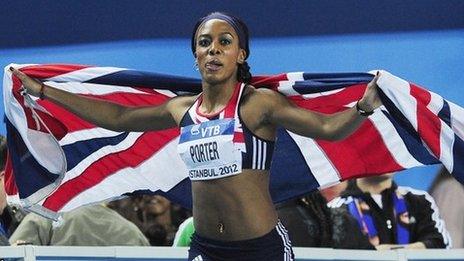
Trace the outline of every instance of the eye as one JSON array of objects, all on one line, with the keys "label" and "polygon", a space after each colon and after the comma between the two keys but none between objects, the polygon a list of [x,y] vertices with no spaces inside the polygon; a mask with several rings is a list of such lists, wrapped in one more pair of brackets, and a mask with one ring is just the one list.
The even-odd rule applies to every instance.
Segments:
[{"label": "eye", "polygon": [[230,39],[224,38],[220,40],[220,43],[223,45],[227,45],[231,44],[232,41]]},{"label": "eye", "polygon": [[204,39],[200,39],[198,42],[198,45],[202,47],[205,47],[209,45],[210,44],[210,40],[208,39],[202,38]]}]

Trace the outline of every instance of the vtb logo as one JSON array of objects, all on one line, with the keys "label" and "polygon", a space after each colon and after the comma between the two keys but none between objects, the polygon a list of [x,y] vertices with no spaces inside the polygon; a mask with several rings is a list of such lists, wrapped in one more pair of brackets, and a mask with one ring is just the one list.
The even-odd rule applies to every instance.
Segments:
[{"label": "vtb logo", "polygon": [[192,126],[190,133],[191,131],[191,135],[196,135],[200,134],[200,129],[201,125],[200,124]]}]

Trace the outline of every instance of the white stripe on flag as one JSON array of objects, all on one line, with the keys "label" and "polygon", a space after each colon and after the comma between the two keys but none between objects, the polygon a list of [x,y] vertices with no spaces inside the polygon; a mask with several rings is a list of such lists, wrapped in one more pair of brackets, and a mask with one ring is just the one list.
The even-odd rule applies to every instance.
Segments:
[{"label": "white stripe on flag", "polygon": [[301,95],[293,88],[293,86],[295,82],[293,81],[280,81],[277,89],[278,91],[286,96],[297,96]]},{"label": "white stripe on flag", "polygon": [[457,105],[453,103],[448,101],[449,107],[450,105],[451,125],[452,129],[455,133],[459,137],[464,140],[464,108],[460,107]]},{"label": "white stripe on flag", "polygon": [[385,71],[381,71],[381,75],[377,82],[378,85],[387,96],[410,122],[416,131],[418,130],[417,115],[417,102],[415,98],[410,95],[410,86],[408,82],[393,75]]},{"label": "white stripe on flag", "polygon": [[427,106],[428,109],[436,115],[438,115],[438,114],[443,107],[444,101],[443,103],[443,98],[436,94],[432,92],[428,92],[431,94],[431,100]]},{"label": "white stripe on flag", "polygon": [[322,188],[327,187],[334,184],[339,183],[340,179],[338,172],[331,162],[315,141],[309,138],[304,137],[294,133],[287,131],[295,142],[299,148],[306,162],[312,173]]},{"label": "white stripe on flag", "polygon": [[447,169],[452,171],[454,168],[454,155],[453,157],[454,142],[455,138],[453,130],[447,125],[442,121],[440,121],[441,125],[440,136],[440,159],[439,159],[442,163]]},{"label": "white stripe on flag", "polygon": [[[136,89],[129,87],[124,87],[113,85],[99,84],[87,83],[69,82],[63,83],[59,83],[51,81],[46,81],[45,84],[60,89],[73,93],[83,94],[100,95],[110,94],[118,92],[125,93],[145,94],[145,92],[140,91]],[[35,99],[39,99],[36,96]]]},{"label": "white stripe on flag", "polygon": [[73,168],[66,173],[62,183],[66,181],[74,178],[82,174],[82,172],[98,159],[110,154],[121,151],[125,150],[131,147],[136,141],[143,133],[139,132],[130,132],[126,138],[118,144],[114,145],[110,145],[103,147],[87,156],[86,158],[82,160]]},{"label": "white stripe on flag", "polygon": [[85,129],[68,133],[58,143],[62,146],[74,143],[79,141],[91,139],[95,138],[112,137],[122,133],[123,132],[117,132],[101,128],[96,127],[96,128],[89,129]]},{"label": "white stripe on flag", "polygon": [[291,72],[286,74],[288,80],[291,81],[295,82],[298,81],[303,81],[304,79],[304,73],[302,72]]},{"label": "white stripe on flag", "polygon": [[178,95],[173,92],[168,90],[158,89],[154,89],[155,91],[168,97],[175,97]]},{"label": "white stripe on flag", "polygon": [[90,68],[86,68],[63,74],[53,77],[46,79],[50,81],[65,82],[63,81],[70,82],[82,82],[90,80],[94,78],[99,77],[117,72],[126,70],[128,70],[124,68],[108,67],[88,67]]},{"label": "white stripe on flag", "polygon": [[305,99],[309,99],[318,97],[323,96],[328,96],[342,91],[346,88],[342,88],[340,89],[329,91],[321,92],[317,93],[307,94],[302,95],[303,98]]},{"label": "white stripe on flag", "polygon": [[383,141],[385,145],[391,153],[396,162],[404,168],[409,168],[423,165],[414,158],[410,153],[402,139],[397,132],[395,128],[389,119],[379,110],[374,113],[369,118],[376,128],[381,136]]},{"label": "white stripe on flag", "polygon": [[287,73],[286,76],[288,80],[284,81],[280,81],[277,90],[281,93],[286,95],[287,96],[291,96],[300,95],[293,87],[296,81],[302,81],[304,80],[303,76],[303,72],[294,72],[290,73]]}]

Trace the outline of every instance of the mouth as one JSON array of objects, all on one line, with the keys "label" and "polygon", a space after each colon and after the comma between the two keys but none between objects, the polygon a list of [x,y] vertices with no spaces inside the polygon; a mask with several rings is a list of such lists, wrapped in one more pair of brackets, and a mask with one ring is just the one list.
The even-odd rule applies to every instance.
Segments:
[{"label": "mouth", "polygon": [[221,69],[223,65],[219,60],[215,59],[210,61],[209,61],[205,64],[205,68],[209,71],[217,71]]}]

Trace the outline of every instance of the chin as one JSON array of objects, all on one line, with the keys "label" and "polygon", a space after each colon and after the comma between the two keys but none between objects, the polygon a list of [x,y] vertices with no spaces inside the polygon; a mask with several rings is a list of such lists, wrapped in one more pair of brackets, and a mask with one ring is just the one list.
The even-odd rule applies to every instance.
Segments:
[{"label": "chin", "polygon": [[232,73],[231,75],[224,74],[223,72],[217,72],[215,73],[208,73],[202,74],[202,81],[207,83],[211,85],[221,84],[225,83],[230,80],[231,77],[233,77]]},{"label": "chin", "polygon": [[213,76],[205,76],[207,77],[203,77],[203,81],[207,83],[212,85],[219,84],[220,84],[226,81],[226,80],[221,77]]}]

